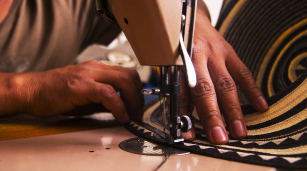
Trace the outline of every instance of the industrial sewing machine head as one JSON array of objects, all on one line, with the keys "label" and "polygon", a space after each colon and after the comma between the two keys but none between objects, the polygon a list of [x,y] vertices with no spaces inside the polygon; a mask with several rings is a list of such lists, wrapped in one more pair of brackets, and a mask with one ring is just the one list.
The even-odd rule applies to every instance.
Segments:
[{"label": "industrial sewing machine head", "polygon": [[[191,128],[191,119],[187,116],[179,116],[179,109],[180,87],[179,81],[180,67],[184,65],[187,76],[189,85],[193,88],[196,84],[196,74],[190,57],[192,53],[193,47],[194,24],[196,12],[197,0],[96,0],[97,4],[96,8],[97,12],[104,13],[106,9],[106,3],[109,11],[111,11],[125,34],[133,49],[141,65],[159,66],[161,73],[160,87],[150,90],[143,90],[142,94],[151,95],[158,95],[164,99],[162,117],[164,121],[164,128],[169,130],[171,137],[168,137],[167,142],[174,143],[183,141],[180,137],[182,132],[188,132]],[[169,118],[166,117],[166,108],[165,99],[170,97],[169,114]]]}]

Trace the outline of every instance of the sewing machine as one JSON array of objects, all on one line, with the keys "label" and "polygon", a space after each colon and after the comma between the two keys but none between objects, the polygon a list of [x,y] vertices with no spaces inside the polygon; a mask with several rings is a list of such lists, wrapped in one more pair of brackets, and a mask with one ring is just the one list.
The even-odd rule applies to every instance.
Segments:
[{"label": "sewing machine", "polygon": [[[162,116],[164,124],[164,128],[169,131],[170,135],[165,139],[170,144],[184,141],[181,137],[181,132],[188,132],[192,127],[191,119],[187,116],[179,116],[179,109],[180,87],[179,79],[180,75],[180,67],[184,65],[187,77],[187,81],[190,87],[196,86],[196,74],[190,57],[193,50],[193,45],[194,25],[196,12],[197,0],[150,0],[145,1],[135,0],[96,0],[96,11],[102,16],[106,15],[112,19],[113,15],[125,34],[135,53],[141,65],[159,66],[161,75],[160,80],[160,87],[149,90],[143,90],[142,93],[146,95],[159,95],[163,101],[163,109]],[[170,101],[169,111],[165,101],[168,97]],[[112,10],[113,14],[108,13]]]}]

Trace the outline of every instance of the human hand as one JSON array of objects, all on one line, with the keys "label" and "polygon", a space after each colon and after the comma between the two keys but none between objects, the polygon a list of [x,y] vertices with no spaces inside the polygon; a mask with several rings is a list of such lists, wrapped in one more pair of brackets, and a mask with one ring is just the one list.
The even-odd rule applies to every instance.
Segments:
[{"label": "human hand", "polygon": [[[28,113],[41,117],[56,116],[54,115],[64,114],[71,111],[79,107],[86,106],[98,106],[93,104],[101,104],[112,113],[117,120],[123,123],[128,122],[130,118],[134,120],[140,120],[142,116],[142,108],[144,103],[144,99],[141,93],[142,85],[139,77],[136,71],[119,67],[105,65],[97,61],[90,61],[76,65],[68,66],[64,68],[55,69],[40,73],[29,73],[21,74],[19,77],[24,80],[23,84],[28,90],[26,94],[27,104],[25,108]],[[116,93],[120,91],[120,96]]]},{"label": "human hand", "polygon": [[[247,132],[237,93],[236,82],[246,96],[252,106],[261,113],[269,108],[262,93],[257,86],[253,78],[251,73],[238,57],[233,49],[215,29],[211,24],[205,12],[199,9],[197,11],[197,17],[195,25],[194,48],[192,61],[194,65],[197,77],[197,83],[195,88],[189,89],[186,83],[184,74],[181,74],[181,86],[180,115],[191,115],[194,104],[206,135],[210,142],[216,144],[224,144],[228,142],[228,136],[222,120],[221,113],[223,114],[227,127],[232,138],[237,139],[243,139],[247,134]],[[192,140],[195,139],[195,129],[193,128],[187,133],[183,133],[182,137],[188,140]]]}]

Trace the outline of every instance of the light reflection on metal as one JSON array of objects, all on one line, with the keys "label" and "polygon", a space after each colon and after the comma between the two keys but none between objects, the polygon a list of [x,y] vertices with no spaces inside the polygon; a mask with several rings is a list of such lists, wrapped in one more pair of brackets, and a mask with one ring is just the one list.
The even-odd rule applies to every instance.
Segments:
[{"label": "light reflection on metal", "polygon": [[178,149],[172,148],[166,145],[162,144],[156,144],[152,142],[150,142],[142,138],[138,137],[134,138],[132,138],[121,142],[119,145],[119,147],[125,151],[132,153],[144,155],[159,156],[165,156],[165,154],[174,155],[183,155],[190,154],[190,152],[183,151]]}]

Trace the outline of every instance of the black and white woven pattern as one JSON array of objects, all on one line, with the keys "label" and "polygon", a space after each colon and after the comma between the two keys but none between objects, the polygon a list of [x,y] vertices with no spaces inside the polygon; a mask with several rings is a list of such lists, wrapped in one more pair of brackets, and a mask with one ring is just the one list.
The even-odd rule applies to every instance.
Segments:
[{"label": "black and white woven pattern", "polygon": [[[224,9],[217,25],[217,28],[224,37],[233,47],[240,58],[247,66],[251,71],[258,85],[261,89],[267,98],[283,90],[295,81],[296,78],[306,70],[307,64],[307,0],[259,0],[255,1],[249,0],[231,0]],[[239,99],[243,102],[247,102],[240,91]]]},{"label": "black and white woven pattern", "polygon": [[[270,109],[262,114],[257,112],[248,105],[241,106],[243,111],[248,131],[246,139],[238,140],[231,139],[226,145],[211,145],[204,134],[204,132],[196,113],[193,114],[197,135],[195,141],[175,144],[172,146],[195,153],[230,160],[242,162],[276,167],[280,168],[307,169],[307,74],[305,71],[307,67],[307,0],[229,0],[222,9],[221,17],[217,25],[218,30],[233,47],[241,59],[248,67],[251,71],[257,83],[267,98]],[[155,141],[161,141],[165,135],[162,127],[160,102],[156,101],[148,104],[142,122],[132,122],[126,126],[128,130],[137,135]],[[243,94],[239,93],[240,100],[243,104],[247,102]]]},{"label": "black and white woven pattern", "polygon": [[[242,106],[243,111],[247,126],[248,131],[248,135],[245,139],[239,140],[230,139],[229,143],[225,145],[214,145],[210,144],[204,133],[196,114],[194,119],[197,135],[195,141],[175,144],[172,146],[195,153],[230,160],[262,165],[277,167],[288,168],[307,169],[307,73],[303,75],[287,89],[272,97],[268,98],[268,102],[270,106],[269,110],[263,113],[258,113],[250,106]],[[153,141],[160,142],[165,138],[165,132],[163,132],[161,115],[162,109],[159,101],[154,101],[148,105],[142,122],[132,122],[125,126],[128,130],[137,135]]]}]

